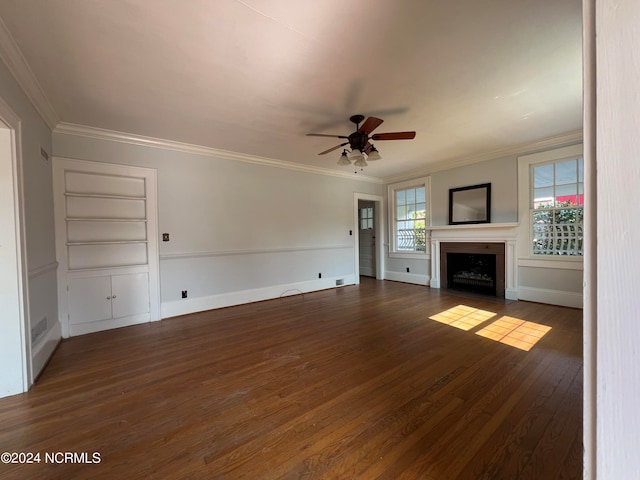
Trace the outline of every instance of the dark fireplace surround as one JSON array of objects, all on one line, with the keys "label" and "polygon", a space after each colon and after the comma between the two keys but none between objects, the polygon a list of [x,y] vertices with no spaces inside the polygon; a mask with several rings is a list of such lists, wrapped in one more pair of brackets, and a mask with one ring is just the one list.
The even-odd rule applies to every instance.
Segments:
[{"label": "dark fireplace surround", "polygon": [[[441,288],[456,289],[463,289],[471,292],[492,295],[502,298],[505,296],[505,242],[442,242],[440,246],[440,270]],[[463,255],[450,256],[449,254],[461,254]],[[451,277],[458,272],[456,279]],[[493,277],[491,281],[487,280],[489,276]]]}]

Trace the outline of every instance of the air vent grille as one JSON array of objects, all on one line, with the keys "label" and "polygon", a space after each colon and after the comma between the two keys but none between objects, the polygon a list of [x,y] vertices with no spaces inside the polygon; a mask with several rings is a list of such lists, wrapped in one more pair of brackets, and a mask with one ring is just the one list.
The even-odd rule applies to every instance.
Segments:
[{"label": "air vent grille", "polygon": [[34,345],[43,334],[47,331],[48,325],[48,320],[46,316],[45,316],[34,326],[31,329],[31,344]]}]

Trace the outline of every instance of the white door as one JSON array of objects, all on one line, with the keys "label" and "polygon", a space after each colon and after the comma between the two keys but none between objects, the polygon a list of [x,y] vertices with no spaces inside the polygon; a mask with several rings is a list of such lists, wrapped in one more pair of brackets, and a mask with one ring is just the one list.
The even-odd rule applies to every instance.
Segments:
[{"label": "white door", "polygon": [[358,204],[359,216],[359,275],[376,277],[375,248],[376,231],[375,228],[375,202],[359,200]]},{"label": "white door", "polygon": [[60,317],[65,337],[160,319],[156,201],[156,170],[118,165],[54,158],[54,201],[57,245]]}]

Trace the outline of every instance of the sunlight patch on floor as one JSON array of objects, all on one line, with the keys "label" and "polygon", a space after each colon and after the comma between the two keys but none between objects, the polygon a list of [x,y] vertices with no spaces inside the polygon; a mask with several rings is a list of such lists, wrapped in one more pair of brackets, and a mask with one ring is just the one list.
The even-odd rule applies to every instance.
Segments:
[{"label": "sunlight patch on floor", "polygon": [[435,321],[442,323],[467,331],[486,321],[490,318],[496,315],[496,313],[482,310],[463,305],[459,305],[444,311],[430,317],[429,318]]},{"label": "sunlight patch on floor", "polygon": [[528,351],[551,329],[551,327],[519,319],[513,317],[503,316],[477,332],[476,334],[523,350]]}]

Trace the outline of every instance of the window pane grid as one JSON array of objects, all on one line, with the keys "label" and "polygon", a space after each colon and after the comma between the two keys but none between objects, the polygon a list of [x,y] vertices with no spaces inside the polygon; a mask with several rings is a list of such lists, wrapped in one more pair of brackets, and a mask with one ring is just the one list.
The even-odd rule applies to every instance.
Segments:
[{"label": "window pane grid", "polygon": [[419,187],[414,187],[395,191],[395,196],[396,204],[394,209],[395,243],[396,251],[407,252],[426,252],[426,190],[424,186]]},{"label": "window pane grid", "polygon": [[[583,210],[581,207],[573,209],[545,209],[545,213],[538,210],[531,210],[532,223],[533,229],[533,255],[568,255],[579,256],[583,255]],[[541,215],[543,213],[548,215]]]},{"label": "window pane grid", "polygon": [[360,208],[360,229],[363,230],[369,229],[373,229],[374,224],[373,213],[373,207],[368,207],[366,208]]},{"label": "window pane grid", "polygon": [[579,256],[583,255],[583,210],[582,206],[584,202],[583,186],[583,158],[569,160],[565,160],[532,167],[532,180],[530,220],[532,228],[532,249],[534,255],[566,255]]}]

